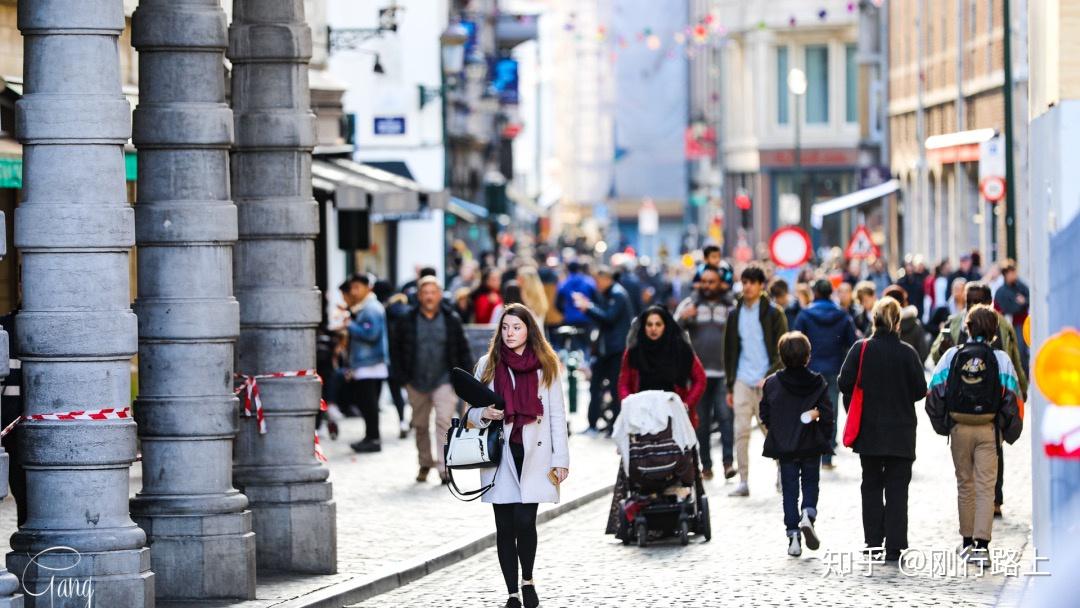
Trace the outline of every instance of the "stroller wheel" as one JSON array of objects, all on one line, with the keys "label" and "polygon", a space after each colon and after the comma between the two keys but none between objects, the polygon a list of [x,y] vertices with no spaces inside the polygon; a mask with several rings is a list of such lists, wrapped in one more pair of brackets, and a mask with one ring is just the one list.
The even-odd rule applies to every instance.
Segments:
[{"label": "stroller wheel", "polygon": [[711,520],[710,516],[708,498],[703,496],[699,500],[698,522],[697,533],[702,534],[706,542],[710,541],[712,536],[711,531]]},{"label": "stroller wheel", "polygon": [[648,541],[648,527],[644,519],[639,519],[636,525],[637,546],[642,548],[646,546]]},{"label": "stroller wheel", "polygon": [[689,523],[685,518],[680,523],[679,539],[682,546],[688,545],[689,541]]}]

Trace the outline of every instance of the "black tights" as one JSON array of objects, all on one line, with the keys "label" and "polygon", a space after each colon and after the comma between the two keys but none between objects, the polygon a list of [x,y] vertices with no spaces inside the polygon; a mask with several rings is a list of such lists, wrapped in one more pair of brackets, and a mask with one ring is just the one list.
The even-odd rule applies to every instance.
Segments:
[{"label": "black tights", "polygon": [[[500,565],[509,595],[519,592],[517,567],[520,559],[522,580],[531,580],[537,545],[536,515],[538,507],[536,503],[525,504],[517,503],[493,504],[496,523],[497,548]],[[523,446],[511,443],[510,447],[519,475],[523,461]]]}]

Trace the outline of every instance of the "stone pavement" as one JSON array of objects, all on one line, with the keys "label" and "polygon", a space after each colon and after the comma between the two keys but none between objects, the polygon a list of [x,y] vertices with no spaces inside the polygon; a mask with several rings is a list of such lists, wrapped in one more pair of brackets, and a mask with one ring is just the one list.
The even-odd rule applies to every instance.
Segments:
[{"label": "stone pavement", "polygon": [[[258,574],[257,600],[244,602],[161,603],[157,606],[233,606],[237,608],[263,608],[285,604],[300,605],[297,599],[339,584],[353,582],[413,564],[418,558],[431,557],[450,545],[461,546],[495,530],[490,506],[479,502],[464,503],[452,498],[433,471],[426,485],[415,482],[418,464],[413,435],[399,441],[397,412],[388,404],[384,404],[381,417],[382,453],[357,455],[347,445],[363,436],[363,422],[358,418],[345,419],[337,442],[322,436],[321,443],[328,457],[337,508],[338,554],[338,575]],[[562,489],[563,503],[613,484],[618,459],[612,442],[575,435],[570,438],[571,474]],[[7,539],[16,528],[15,507],[10,496],[0,503],[0,537]],[[477,472],[456,476],[462,489],[480,486]],[[141,487],[139,466],[132,469],[131,495]],[[582,410],[570,419],[575,429],[585,428]],[[255,424],[251,419],[241,419],[241,424]],[[5,539],[2,547],[5,553],[10,550]]]},{"label": "stone pavement", "polygon": [[[798,559],[787,556],[780,496],[775,489],[775,466],[760,456],[751,463],[751,497],[738,499],[727,495],[735,484],[718,479],[708,484],[714,536],[711,543],[694,540],[685,549],[670,541],[641,548],[623,545],[602,533],[609,501],[602,499],[542,527],[535,575],[543,606],[558,608],[573,606],[605,608],[672,606],[992,606],[997,604],[1004,585],[1025,580],[999,575],[963,579],[933,576],[928,562],[951,553],[959,542],[953,465],[945,439],[934,434],[920,406],[918,449],[909,499],[909,541],[913,551],[903,575],[896,565],[875,565],[872,576],[864,576],[861,556],[857,552],[863,546],[859,492],[860,474],[858,456],[841,447],[835,471],[823,471],[818,528],[823,547]],[[505,597],[495,549],[489,549],[450,568],[359,604],[353,608],[446,606],[451,607],[502,606]],[[993,546],[1020,551],[1021,571],[1030,571],[1030,429],[1026,429],[1022,440],[1006,448],[1005,519],[995,521]],[[761,435],[755,432],[751,453],[761,454]],[[1053,570],[1053,565],[1039,563],[1039,571]],[[928,563],[920,569],[917,555],[925,557]]]}]

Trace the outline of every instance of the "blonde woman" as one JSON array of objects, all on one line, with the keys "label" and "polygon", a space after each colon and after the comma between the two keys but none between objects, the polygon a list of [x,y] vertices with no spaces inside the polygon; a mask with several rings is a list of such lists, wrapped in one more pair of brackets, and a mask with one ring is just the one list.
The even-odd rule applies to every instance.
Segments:
[{"label": "blonde woman", "polygon": [[860,457],[862,469],[862,513],[865,543],[868,549],[874,549],[875,557],[881,557],[879,548],[884,547],[884,560],[898,561],[903,550],[907,548],[907,499],[913,461],[916,455],[916,403],[927,395],[927,386],[922,362],[915,350],[900,338],[902,314],[900,305],[894,298],[882,298],[872,308],[873,332],[870,338],[857,341],[849,351],[838,378],[838,385],[847,408],[858,379],[863,391],[863,406],[859,433],[852,447]]},{"label": "blonde woman", "polygon": [[522,303],[533,312],[538,321],[538,325],[543,328],[543,321],[547,316],[549,304],[545,290],[536,268],[532,266],[523,266],[517,272],[517,279],[521,293]]},{"label": "blonde woman", "polygon": [[[479,361],[476,369],[477,377],[502,397],[506,404],[504,410],[493,408],[471,408],[467,414],[468,421],[483,428],[500,419],[504,425],[504,443],[502,459],[496,469],[485,469],[480,473],[484,485],[495,484],[483,497],[483,501],[494,505],[499,562],[509,596],[505,606],[511,608],[536,608],[539,604],[532,573],[537,545],[536,518],[538,502],[559,502],[559,485],[569,474],[566,420],[558,358],[541,331],[532,312],[521,304],[508,304],[502,313],[487,353]],[[518,567],[520,562],[522,579],[519,598]]]}]

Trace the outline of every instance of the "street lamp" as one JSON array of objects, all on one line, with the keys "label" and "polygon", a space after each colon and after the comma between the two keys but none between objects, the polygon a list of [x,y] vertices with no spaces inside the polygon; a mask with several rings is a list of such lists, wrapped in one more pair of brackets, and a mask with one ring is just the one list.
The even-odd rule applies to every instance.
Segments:
[{"label": "street lamp", "polygon": [[805,74],[800,68],[792,68],[787,75],[787,88],[795,98],[794,109],[794,130],[795,134],[794,149],[794,185],[795,193],[799,200],[800,212],[800,226],[809,232],[810,226],[808,201],[804,201],[801,184],[801,98],[807,91],[807,82]]},{"label": "street lamp", "polygon": [[[469,39],[469,31],[459,22],[451,22],[440,36],[441,56],[441,67],[440,94],[442,98],[441,117],[444,154],[444,187],[449,189],[451,185],[451,157],[450,140],[448,132],[448,105],[447,101],[448,81],[464,70],[465,47]],[[421,89],[421,108],[424,104],[424,95]]]},{"label": "street lamp", "polygon": [[465,46],[469,38],[468,30],[459,22],[451,22],[440,36],[440,44],[442,51],[442,65],[443,73],[447,75],[453,75],[461,72],[464,68]]}]

